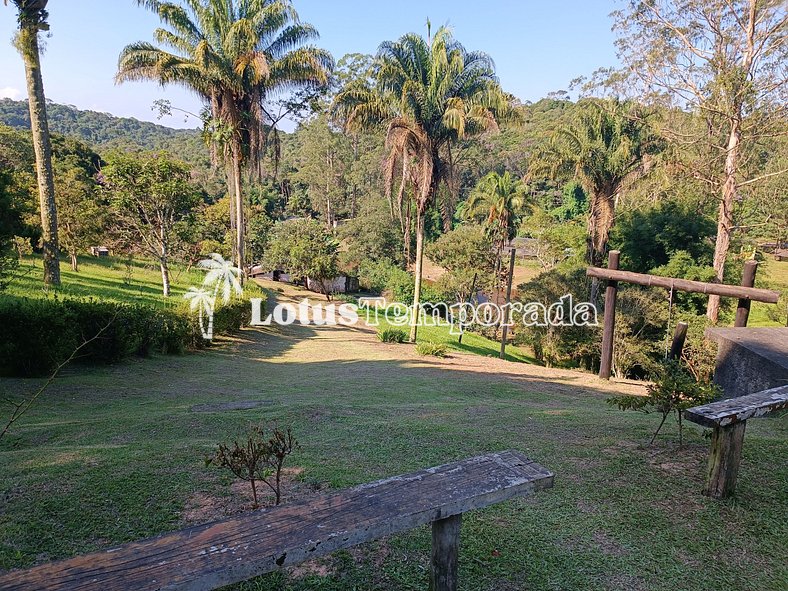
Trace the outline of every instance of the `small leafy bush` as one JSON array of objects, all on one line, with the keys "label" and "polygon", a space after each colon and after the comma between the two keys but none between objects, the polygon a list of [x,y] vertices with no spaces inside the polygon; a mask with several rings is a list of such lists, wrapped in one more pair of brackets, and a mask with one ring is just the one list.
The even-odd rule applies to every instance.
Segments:
[{"label": "small leafy bush", "polygon": [[448,349],[446,345],[442,343],[428,342],[421,342],[416,345],[416,350],[420,355],[431,356],[442,358],[446,357],[448,353]]},{"label": "small leafy bush", "polygon": [[711,402],[720,394],[719,386],[704,380],[698,381],[681,362],[673,360],[666,360],[657,374],[654,384],[650,385],[646,396],[638,396],[628,395],[612,397],[607,400],[609,404],[617,406],[621,410],[634,410],[648,414],[655,411],[661,414],[661,420],[648,445],[653,444],[669,415],[674,414],[678,423],[679,433],[679,447],[683,445],[683,433],[682,414],[684,410]]},{"label": "small leafy bush", "polygon": [[395,329],[387,328],[389,329],[384,329],[378,332],[378,337],[382,342],[391,343],[403,343],[407,340],[408,336],[405,331],[399,329]]},{"label": "small leafy bush", "polygon": [[206,466],[213,464],[229,470],[238,478],[250,483],[253,499],[253,508],[259,508],[257,481],[261,481],[271,489],[275,496],[275,504],[279,505],[281,501],[281,475],[286,458],[298,447],[298,443],[293,436],[290,427],[283,431],[277,427],[272,427],[270,436],[266,437],[266,431],[263,425],[256,425],[251,427],[244,442],[233,441],[231,445],[220,444],[216,452],[206,459]]}]

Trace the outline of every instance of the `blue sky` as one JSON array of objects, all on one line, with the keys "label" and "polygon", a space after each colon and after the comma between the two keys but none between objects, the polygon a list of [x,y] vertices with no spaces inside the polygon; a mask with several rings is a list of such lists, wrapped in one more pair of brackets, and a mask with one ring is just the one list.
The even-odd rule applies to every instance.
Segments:
[{"label": "blue sky", "polygon": [[[609,14],[618,4],[613,0],[400,0],[394,2],[371,0],[293,0],[302,20],[314,24],[321,33],[320,45],[332,52],[337,60],[347,52],[374,53],[379,43],[412,31],[425,34],[427,17],[435,27],[444,24],[451,25],[455,35],[468,49],[487,51],[495,60],[499,77],[505,89],[523,100],[537,100],[552,91],[566,89],[570,80],[581,75],[588,75],[597,68],[616,64]],[[42,63],[46,95],[52,100],[79,107],[157,122],[151,106],[156,99],[167,98],[176,106],[195,112],[199,112],[199,100],[180,88],[162,89],[154,83],[128,83],[117,87],[113,81],[118,54],[125,45],[136,40],[152,40],[152,32],[158,25],[157,16],[138,7],[133,0],[49,0],[51,32]],[[17,23],[13,8],[0,5],[0,95],[18,99],[25,97],[24,71],[20,58],[10,43]],[[183,117],[172,116],[159,122],[174,127],[195,127],[194,121],[184,122]]]}]

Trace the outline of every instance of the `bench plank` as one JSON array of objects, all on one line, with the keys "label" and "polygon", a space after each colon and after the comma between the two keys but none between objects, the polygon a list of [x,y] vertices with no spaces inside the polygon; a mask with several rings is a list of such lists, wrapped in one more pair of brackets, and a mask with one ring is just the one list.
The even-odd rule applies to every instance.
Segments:
[{"label": "bench plank", "polygon": [[379,481],[292,504],[258,511],[190,528],[88,555],[46,564],[25,571],[11,571],[0,576],[0,588],[9,591],[62,591],[179,590],[202,591],[214,589],[348,547],[537,491],[553,486],[554,474],[514,450],[481,456]]},{"label": "bench plank", "polygon": [[774,411],[788,407],[788,385],[740,397],[722,400],[705,405],[684,410],[684,417],[688,420],[707,427],[724,427],[753,418],[761,417]]}]

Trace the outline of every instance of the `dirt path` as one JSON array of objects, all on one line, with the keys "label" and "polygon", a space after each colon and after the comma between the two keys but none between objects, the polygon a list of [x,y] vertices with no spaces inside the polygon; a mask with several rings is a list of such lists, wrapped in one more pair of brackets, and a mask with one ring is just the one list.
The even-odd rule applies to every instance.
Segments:
[{"label": "dirt path", "polygon": [[[412,345],[381,343],[377,337],[375,328],[362,321],[352,327],[340,325],[319,327],[294,325],[276,329],[281,337],[292,341],[292,347],[268,361],[285,362],[308,358],[316,362],[395,361],[406,367],[439,372],[456,371],[512,381],[524,385],[534,381],[550,384],[552,389],[566,393],[572,389],[610,393],[623,393],[642,394],[646,391],[643,383],[623,380],[604,381],[587,372],[557,369],[454,351],[446,358],[420,356]],[[271,281],[257,280],[264,289],[277,291],[276,301],[297,304],[307,297],[311,304],[327,303],[322,296],[291,285]]]}]

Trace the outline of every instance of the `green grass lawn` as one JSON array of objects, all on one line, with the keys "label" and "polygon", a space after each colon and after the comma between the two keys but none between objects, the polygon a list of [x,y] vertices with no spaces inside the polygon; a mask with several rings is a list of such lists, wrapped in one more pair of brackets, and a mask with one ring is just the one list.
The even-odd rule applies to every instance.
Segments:
[{"label": "green grass lawn", "polygon": [[[474,332],[465,332],[460,343],[458,334],[451,334],[449,326],[419,326],[417,333],[416,343],[429,342],[445,344],[450,350],[471,353],[488,357],[499,357],[500,349],[500,343]],[[512,344],[508,344],[506,350],[506,359],[510,361],[537,363],[536,359],[531,356],[522,348]],[[402,330],[409,334],[409,325],[397,325],[391,321],[386,319],[382,313],[376,316],[372,316],[371,320],[379,322],[375,329],[379,331],[388,328]]]},{"label": "green grass lawn", "polygon": [[772,257],[767,255],[767,259],[760,264],[758,274],[756,278],[756,286],[774,289],[783,293],[783,297],[777,305],[753,302],[748,326],[788,326],[788,262],[778,262]]},{"label": "green grass lawn", "polygon": [[142,303],[164,306],[182,302],[182,294],[192,285],[200,285],[205,273],[195,269],[188,270],[184,267],[174,264],[171,270],[171,296],[169,300],[163,297],[161,275],[158,265],[148,260],[136,259],[127,267],[125,259],[113,257],[79,257],[79,272],[74,272],[66,262],[61,261],[61,286],[55,289],[45,289],[43,282],[43,270],[40,256],[24,257],[5,293],[15,296],[34,297],[48,297],[56,294],[60,297],[91,297],[111,301]]},{"label": "green grass lawn", "polygon": [[[495,450],[517,448],[557,473],[555,489],[465,515],[460,554],[461,590],[472,591],[634,590],[638,591],[783,590],[788,586],[788,566],[785,561],[788,501],[788,432],[784,418],[753,419],[748,426],[737,498],[719,503],[701,496],[708,442],[693,425],[688,428],[686,449],[678,451],[673,423],[653,449],[644,447],[658,417],[611,410],[593,377],[578,373],[571,377],[522,364],[504,365],[536,373],[521,375],[466,371],[455,359],[446,362],[414,356],[411,346],[379,344],[373,334],[353,329],[292,326],[284,334],[249,330],[223,347],[181,357],[162,357],[67,373],[0,445],[0,568],[21,567],[99,549],[233,513],[248,502],[245,488],[202,460],[216,444],[240,433],[251,421],[269,420],[292,426],[301,446],[291,462],[302,470],[288,486],[287,496],[315,494]],[[293,591],[404,590],[426,588],[430,538],[429,528],[424,527],[349,551],[340,552],[305,568],[269,575],[233,588],[239,590]],[[199,405],[236,400],[265,400],[263,408],[240,411],[206,411]],[[3,379],[0,386],[6,392],[30,391],[38,381]]]}]

